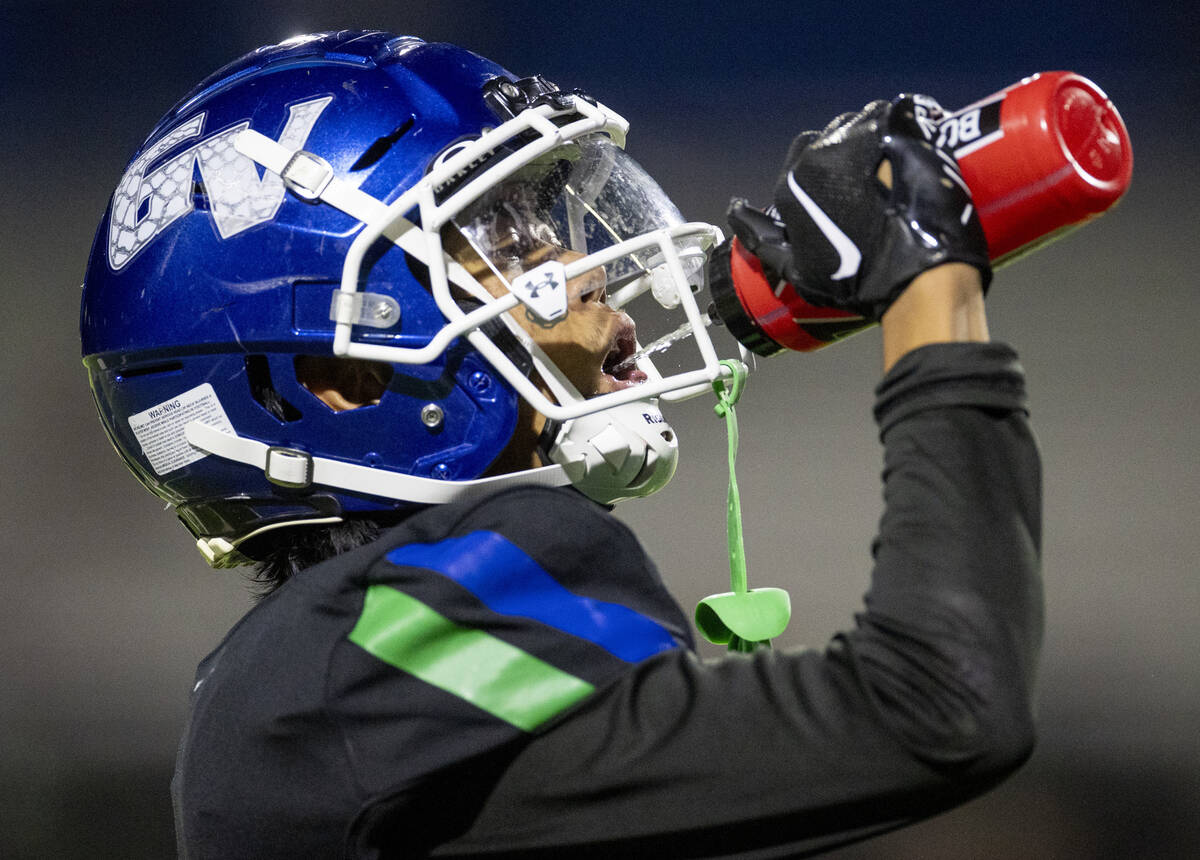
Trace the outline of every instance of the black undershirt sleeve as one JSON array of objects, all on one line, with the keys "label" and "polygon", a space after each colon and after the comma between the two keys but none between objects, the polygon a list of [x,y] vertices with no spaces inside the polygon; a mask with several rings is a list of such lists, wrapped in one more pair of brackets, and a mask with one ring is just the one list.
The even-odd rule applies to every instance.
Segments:
[{"label": "black undershirt sleeve", "polygon": [[1001,344],[953,344],[926,346],[903,357],[880,384],[875,411],[885,448],[884,511],[875,545],[871,586],[853,626],[835,636],[823,651],[767,651],[704,662],[682,649],[648,660],[529,743],[499,777],[470,829],[433,856],[740,857],[802,856],[903,825],[955,805],[989,788],[1022,763],[1032,748],[1030,701],[1042,621],[1040,575],[1040,466],[1026,415],[1023,375],[1012,350]]}]

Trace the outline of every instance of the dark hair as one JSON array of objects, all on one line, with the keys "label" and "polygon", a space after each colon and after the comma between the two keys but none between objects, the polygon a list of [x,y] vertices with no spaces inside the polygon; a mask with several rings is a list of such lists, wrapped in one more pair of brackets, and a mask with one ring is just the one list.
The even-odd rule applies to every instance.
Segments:
[{"label": "dark hair", "polygon": [[310,526],[298,526],[273,530],[251,539],[239,546],[239,550],[254,561],[253,571],[248,576],[259,599],[268,596],[294,575],[302,570],[373,541],[393,523],[359,517],[330,525]]},{"label": "dark hair", "polygon": [[[373,541],[385,530],[406,517],[414,509],[407,505],[403,510],[349,518],[331,525],[298,525],[270,530],[239,545],[237,550],[254,562],[253,572],[248,575],[258,599],[266,597],[301,570]],[[326,382],[336,378],[352,397],[364,402],[380,397],[392,375],[392,367],[384,363],[322,355],[297,355],[293,362],[297,380],[309,390],[314,380]],[[247,377],[254,397],[268,412],[281,422],[296,420],[301,413],[273,388],[266,356],[253,355],[246,358]]]}]

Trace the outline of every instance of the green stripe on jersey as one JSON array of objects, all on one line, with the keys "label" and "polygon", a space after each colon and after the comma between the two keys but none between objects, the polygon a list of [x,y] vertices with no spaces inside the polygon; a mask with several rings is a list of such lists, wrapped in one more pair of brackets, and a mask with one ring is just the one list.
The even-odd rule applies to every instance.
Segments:
[{"label": "green stripe on jersey", "polygon": [[361,616],[347,638],[381,660],[443,690],[461,698],[524,731],[529,731],[592,693],[595,687],[486,632],[460,626],[415,598],[385,585],[368,586]]}]

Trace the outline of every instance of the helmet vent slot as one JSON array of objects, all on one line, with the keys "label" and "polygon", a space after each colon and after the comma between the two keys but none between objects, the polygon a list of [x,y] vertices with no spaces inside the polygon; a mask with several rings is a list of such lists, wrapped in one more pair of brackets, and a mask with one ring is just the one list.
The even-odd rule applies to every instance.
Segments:
[{"label": "helmet vent slot", "polygon": [[390,133],[375,140],[350,168],[351,173],[371,167],[384,157],[396,142],[408,132],[415,125],[415,116],[409,116],[404,122]]},{"label": "helmet vent slot", "polygon": [[120,383],[133,378],[178,372],[183,368],[182,362],[175,361],[143,367],[118,370],[115,376]]},{"label": "helmet vent slot", "polygon": [[245,356],[245,365],[247,377],[253,399],[257,402],[273,417],[282,422],[292,422],[302,418],[302,413],[275,389],[272,380],[267,356],[258,354]]}]

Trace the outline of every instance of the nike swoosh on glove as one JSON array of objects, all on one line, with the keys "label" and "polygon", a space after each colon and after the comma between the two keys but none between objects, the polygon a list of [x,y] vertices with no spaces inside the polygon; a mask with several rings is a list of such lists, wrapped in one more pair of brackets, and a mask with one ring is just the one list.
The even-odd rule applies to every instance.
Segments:
[{"label": "nike swoosh on glove", "polygon": [[[738,239],[772,271],[790,282],[804,299],[815,305],[840,308],[877,321],[913,278],[923,271],[953,260],[970,264],[981,272],[985,289],[992,279],[987,245],[967,188],[951,152],[936,145],[939,105],[925,96],[902,95],[892,102],[874,101],[858,112],[841,115],[820,132],[804,132],[793,141],[774,194],[775,210],[769,214],[750,209],[740,201],[727,214]],[[879,166],[886,158],[892,165],[892,186],[886,187],[877,176]]]}]

